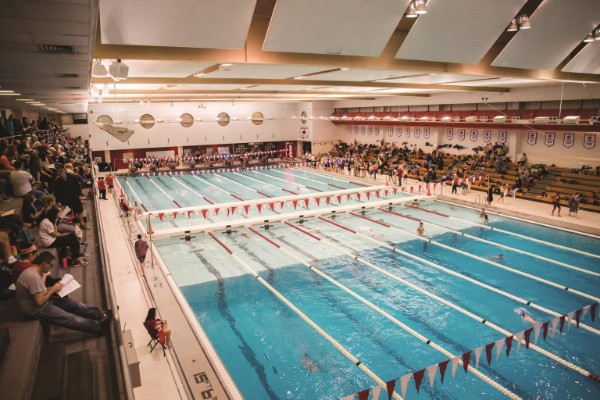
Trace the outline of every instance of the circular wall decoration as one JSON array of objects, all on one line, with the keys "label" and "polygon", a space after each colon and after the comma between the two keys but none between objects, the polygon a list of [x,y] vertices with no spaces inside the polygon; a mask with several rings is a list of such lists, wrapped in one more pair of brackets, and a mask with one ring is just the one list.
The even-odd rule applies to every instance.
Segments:
[{"label": "circular wall decoration", "polygon": [[112,118],[110,116],[106,115],[102,115],[97,118],[96,122],[105,125],[111,125],[113,122]]},{"label": "circular wall decoration", "polygon": [[227,113],[223,112],[220,112],[217,117],[217,121],[220,126],[226,126],[228,125],[230,121],[230,117]]},{"label": "circular wall decoration", "polygon": [[193,125],[194,121],[194,119],[192,115],[188,113],[185,113],[180,116],[180,122],[181,126],[186,127],[190,127]]},{"label": "circular wall decoration", "polygon": [[153,116],[149,114],[143,114],[140,118],[140,125],[144,128],[149,129],[154,126],[155,122],[155,120]]},{"label": "circular wall decoration", "polygon": [[300,119],[302,124],[306,124],[307,122],[307,113],[306,111],[302,111],[301,114]]},{"label": "circular wall decoration", "polygon": [[262,113],[260,112],[254,112],[252,115],[252,122],[256,125],[261,125],[264,121],[264,117]]}]

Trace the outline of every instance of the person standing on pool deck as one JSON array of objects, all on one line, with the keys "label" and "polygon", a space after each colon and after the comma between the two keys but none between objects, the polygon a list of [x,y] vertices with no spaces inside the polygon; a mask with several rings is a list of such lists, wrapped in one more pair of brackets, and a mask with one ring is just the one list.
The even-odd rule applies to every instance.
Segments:
[{"label": "person standing on pool deck", "polygon": [[423,222],[421,222],[423,221],[419,222],[419,227],[418,225],[417,231],[418,235],[422,236],[424,234],[424,230],[425,231]]},{"label": "person standing on pool deck", "polygon": [[560,193],[556,192],[558,193],[553,197],[552,198],[552,203],[553,207],[551,215],[554,216],[554,212],[558,209],[558,211],[557,216],[560,217],[561,206],[560,203]]},{"label": "person standing on pool deck", "polygon": [[145,277],[145,260],[147,252],[149,248],[147,241],[143,240],[141,234],[137,234],[137,240],[134,245],[136,256],[140,262],[140,267],[143,277]]},{"label": "person standing on pool deck", "polygon": [[490,185],[487,191],[487,205],[490,207],[493,201],[493,187],[490,183]]}]

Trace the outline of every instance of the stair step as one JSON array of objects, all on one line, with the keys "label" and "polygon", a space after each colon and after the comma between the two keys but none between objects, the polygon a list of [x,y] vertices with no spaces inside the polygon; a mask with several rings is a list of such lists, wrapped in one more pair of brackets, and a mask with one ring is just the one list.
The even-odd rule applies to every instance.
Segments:
[{"label": "stair step", "polygon": [[43,347],[41,352],[31,400],[38,400],[61,399],[63,376],[64,348],[64,343],[46,343]]}]

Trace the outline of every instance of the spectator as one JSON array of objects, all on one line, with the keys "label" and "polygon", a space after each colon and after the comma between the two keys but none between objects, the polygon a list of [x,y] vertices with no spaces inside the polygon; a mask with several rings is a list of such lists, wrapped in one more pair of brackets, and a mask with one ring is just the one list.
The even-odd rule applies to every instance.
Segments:
[{"label": "spectator", "polygon": [[14,196],[19,197],[24,197],[25,195],[30,193],[36,198],[38,206],[41,206],[41,203],[44,196],[44,193],[38,190],[33,189],[32,186],[33,176],[27,171],[23,170],[23,164],[21,160],[16,160],[14,163],[15,171],[11,172],[10,177],[11,184],[13,189]]},{"label": "spectator", "polygon": [[84,209],[80,197],[82,193],[81,187],[72,175],[66,173],[68,172],[63,168],[58,171],[58,177],[54,183],[54,193],[56,200],[64,206],[69,206],[76,215],[81,225],[81,229],[86,229],[85,220],[86,219]]},{"label": "spectator", "polygon": [[41,244],[46,247],[53,248],[58,248],[62,249],[61,254],[61,258],[66,255],[67,246],[70,250],[73,266],[85,266],[89,263],[83,258],[86,254],[80,254],[80,245],[75,233],[71,232],[65,233],[58,233],[58,208],[52,208],[47,214],[46,218],[42,220],[39,226],[39,232]]},{"label": "spectator", "polygon": [[61,290],[63,286],[59,281],[48,288],[46,286],[49,272],[55,259],[51,252],[42,252],[34,261],[33,265],[22,272],[16,282],[16,293],[17,301],[20,311],[26,316],[48,323],[93,334],[101,334],[111,316],[110,311],[102,312],[99,308],[89,306],[67,297],[61,297],[55,294]]}]

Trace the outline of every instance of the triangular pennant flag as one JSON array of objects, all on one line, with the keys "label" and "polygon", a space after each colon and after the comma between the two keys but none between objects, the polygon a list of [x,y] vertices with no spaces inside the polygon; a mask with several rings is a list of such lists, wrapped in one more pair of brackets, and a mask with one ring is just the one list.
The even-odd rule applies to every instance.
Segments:
[{"label": "triangular pennant flag", "polygon": [[431,194],[430,188],[430,184],[429,183],[426,185],[427,189],[427,195],[430,196]]},{"label": "triangular pennant flag", "polygon": [[442,385],[444,381],[445,370],[446,372],[447,365],[449,362],[449,360],[446,360],[439,363],[440,374]]},{"label": "triangular pennant flag", "polygon": [[161,221],[163,220],[164,214],[165,213],[158,213],[158,216]]},{"label": "triangular pennant flag", "polygon": [[437,184],[438,183],[434,183],[433,186],[434,191],[435,191]]},{"label": "triangular pennant flag", "polygon": [[262,208],[262,204],[256,204],[259,214],[261,213]]},{"label": "triangular pennant flag", "polygon": [[389,191],[390,190],[386,189],[384,191],[384,195],[387,199],[388,195]]},{"label": "triangular pennant flag", "polygon": [[372,400],[378,400],[379,398],[380,393],[382,388],[381,386],[374,386],[376,387],[372,387]]},{"label": "triangular pennant flag", "polygon": [[552,325],[551,336],[553,338],[555,334],[557,326],[558,326],[559,318],[553,318],[555,319],[551,320]]},{"label": "triangular pennant flag", "polygon": [[415,384],[415,388],[416,386],[417,393],[419,393],[419,391],[422,379],[423,379],[425,371],[425,369],[423,369],[413,373]]},{"label": "triangular pennant flag", "polygon": [[285,202],[283,201],[281,201],[280,204],[280,210],[284,210],[283,209],[285,205]]},{"label": "triangular pennant flag", "polygon": [[529,348],[530,339],[533,328],[530,328],[524,331],[525,344],[527,349]]},{"label": "triangular pennant flag", "polygon": [[432,365],[427,368],[427,372],[430,384],[430,387],[433,387],[435,376],[439,365],[435,364],[433,365]]},{"label": "triangular pennant flag", "polygon": [[147,234],[151,235],[155,232],[153,232],[150,220],[148,220]]},{"label": "triangular pennant flag", "polygon": [[570,329],[570,325],[572,324],[571,320],[572,321],[574,314],[573,310],[572,312],[567,313],[567,323],[568,323],[567,327],[567,331],[571,330]]},{"label": "triangular pennant flag", "polygon": [[478,369],[478,367],[480,356],[483,350],[483,347],[481,347],[474,350],[476,363],[475,368]]},{"label": "triangular pennant flag", "polygon": [[410,192],[412,195],[414,188],[412,185],[410,188]]},{"label": "triangular pennant flag", "polygon": [[496,350],[496,361],[498,361],[499,357],[500,354],[504,345],[504,339],[501,339],[495,342]]},{"label": "triangular pennant flag", "polygon": [[422,190],[422,185],[418,185],[418,192],[421,192]]},{"label": "triangular pennant flag", "polygon": [[597,305],[599,303],[595,303],[590,306],[591,311],[591,319],[593,323],[595,321]]},{"label": "triangular pennant flag", "polygon": [[269,206],[274,213],[274,203],[269,203]]},{"label": "triangular pennant flag", "polygon": [[543,330],[543,339],[546,340],[546,336],[547,338],[549,324],[548,321],[547,321],[542,324]]},{"label": "triangular pennant flag", "polygon": [[346,197],[347,197],[347,201],[349,201],[351,197],[351,194],[347,194]]},{"label": "triangular pennant flag", "polygon": [[[400,378],[401,387],[402,397],[405,397],[406,392],[408,384],[408,382],[412,376],[412,374],[410,373]],[[388,396],[391,396],[391,392],[388,391]]]},{"label": "triangular pennant flag", "polygon": [[537,344],[537,343],[541,329],[542,325],[540,324],[535,324],[533,328],[534,330],[534,343]]},{"label": "triangular pennant flag", "polygon": [[488,362],[488,365],[491,365],[492,355],[492,353],[491,352],[494,346],[494,342],[490,343],[485,346],[487,362]]},{"label": "triangular pennant flag", "polygon": [[[393,189],[393,194],[395,195],[397,193],[397,189],[399,188],[395,187]],[[402,188],[402,192],[404,189],[405,188]]]},{"label": "triangular pennant flag", "polygon": [[329,197],[325,197],[326,203],[328,206],[330,203],[331,197],[327,196]]},{"label": "triangular pennant flag", "polygon": [[215,211],[215,215],[218,215],[220,209],[219,208],[215,208],[214,211]]},{"label": "triangular pennant flag", "polygon": [[305,208],[307,208],[309,207],[309,200],[307,197],[305,200],[304,198]]},{"label": "triangular pennant flag", "polygon": [[[388,394],[388,400],[391,400],[396,382],[396,381],[394,378],[393,380],[386,382],[386,387]],[[410,373],[408,376],[410,377]]]},{"label": "triangular pennant flag", "polygon": [[360,201],[361,197],[361,193],[357,193],[357,200]]},{"label": "triangular pennant flag", "polygon": [[516,340],[517,344],[517,350],[515,351],[519,352],[522,339],[523,339],[523,332],[520,332],[514,335],[514,336]]},{"label": "triangular pennant flag", "polygon": [[505,341],[506,345],[506,355],[508,358],[511,350],[513,338],[513,336],[508,336]]},{"label": "triangular pennant flag", "polygon": [[358,396],[359,400],[368,400],[370,389],[366,389],[358,392]]},{"label": "triangular pennant flag", "polygon": [[454,379],[456,372],[459,361],[459,356],[457,356],[451,359],[452,363],[452,376]]},{"label": "triangular pennant flag", "polygon": [[205,218],[206,220],[207,215],[207,211],[209,210],[206,209],[205,209],[201,210],[204,220]]},{"label": "triangular pennant flag", "polygon": [[231,212],[232,216],[234,214],[237,207],[238,206],[234,206],[232,207],[231,208]]},{"label": "triangular pennant flag", "polygon": [[340,203],[341,205],[341,197],[342,197],[341,195],[337,195],[336,197],[339,205]]},{"label": "triangular pennant flag", "polygon": [[559,317],[560,325],[560,329],[559,327],[560,333],[562,333],[565,321],[565,316],[563,315]]},{"label": "triangular pennant flag", "polygon": [[583,311],[581,319],[584,320],[586,315],[590,308],[589,304],[588,306],[583,307]]},{"label": "triangular pennant flag", "polygon": [[378,190],[375,192],[377,197],[379,198],[380,196],[380,190]]},{"label": "triangular pennant flag", "polygon": [[227,217],[229,217],[230,213],[230,208],[227,208]]},{"label": "triangular pennant flag", "polygon": [[244,205],[243,207],[246,214],[247,216],[249,209],[249,205]]},{"label": "triangular pennant flag", "polygon": [[321,198],[317,197],[315,199],[317,206],[321,205],[320,204],[320,199]]},{"label": "triangular pennant flag", "polygon": [[471,355],[471,352],[467,352],[462,355],[463,365],[464,372],[467,373]]},{"label": "triangular pennant flag", "polygon": [[297,207],[298,200],[293,200],[292,202],[295,210]]},{"label": "triangular pennant flag", "polygon": [[191,218],[191,214],[194,212],[191,210],[189,210],[186,212],[188,216],[188,218]]},{"label": "triangular pennant flag", "polygon": [[582,313],[582,309],[580,309],[575,312],[576,326],[579,327],[580,318]]},{"label": "triangular pennant flag", "polygon": [[173,212],[173,216],[175,220],[176,218],[178,213],[177,212]]},{"label": "triangular pennant flag", "polygon": [[365,193],[368,201],[370,198],[370,192],[367,192]]}]

